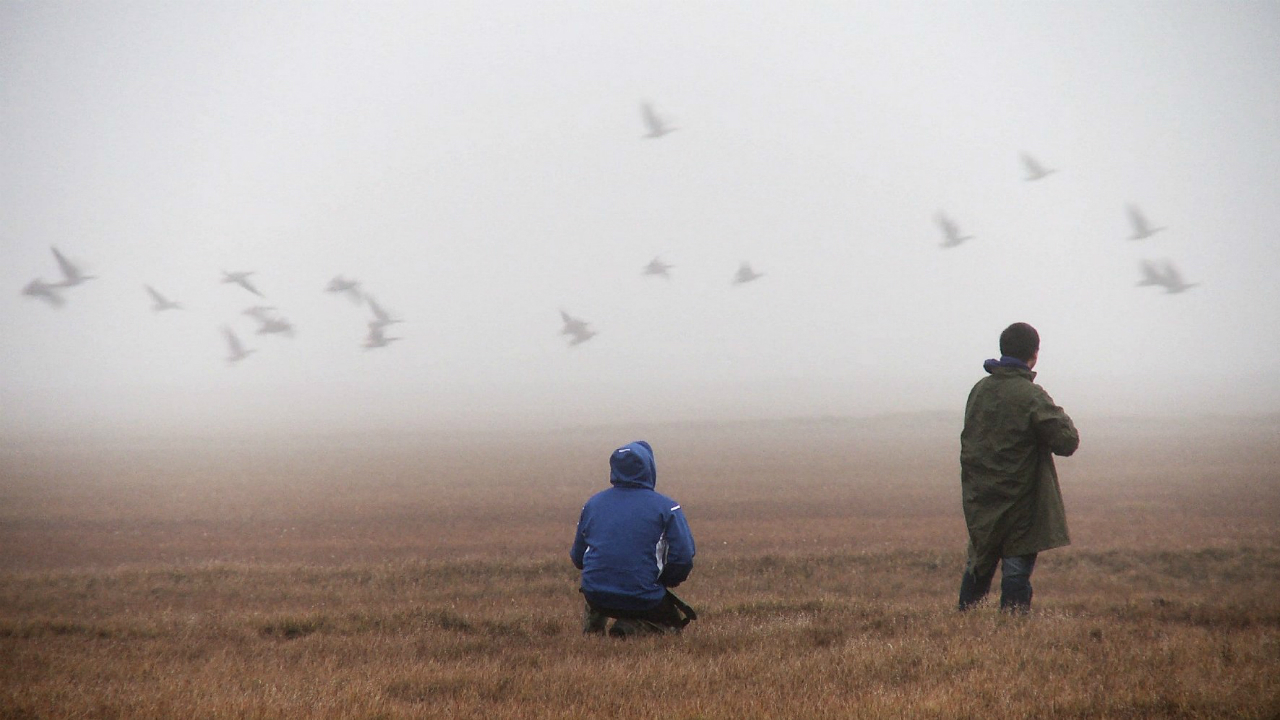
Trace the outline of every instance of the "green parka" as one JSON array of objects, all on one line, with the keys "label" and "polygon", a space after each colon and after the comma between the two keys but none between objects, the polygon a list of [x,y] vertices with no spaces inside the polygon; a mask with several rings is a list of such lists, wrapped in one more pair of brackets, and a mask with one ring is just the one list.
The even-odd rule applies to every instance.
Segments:
[{"label": "green parka", "polygon": [[1070,544],[1063,503],[1052,455],[1070,456],[1078,447],[1080,437],[1071,419],[1034,380],[1036,373],[1024,367],[995,366],[972,389],[966,405],[964,428],[961,435],[961,478],[963,507],[970,540],[969,555],[971,566],[976,573],[989,572],[1000,558],[1024,555]]}]

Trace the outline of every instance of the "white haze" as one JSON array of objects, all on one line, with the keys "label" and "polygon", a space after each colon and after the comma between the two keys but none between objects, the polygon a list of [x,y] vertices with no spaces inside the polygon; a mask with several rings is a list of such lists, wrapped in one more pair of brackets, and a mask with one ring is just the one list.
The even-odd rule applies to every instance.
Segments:
[{"label": "white haze", "polygon": [[[490,426],[958,411],[1005,324],[1027,320],[1042,331],[1041,382],[1073,414],[1275,413],[1280,407],[1280,5],[1273,3],[148,3],[52,3],[0,2],[0,399],[4,432],[113,428],[180,432]],[[367,311],[321,289],[336,274],[352,276],[401,318],[389,348],[362,349]],[[222,270],[255,270],[254,282],[298,329],[295,339],[259,335],[241,311],[259,299],[219,281]],[[52,245],[100,277],[68,290],[61,310],[19,293],[32,278],[58,279]],[[1178,296],[1136,286],[1141,259],[1171,260],[1196,287]],[[600,335],[572,349],[561,334],[560,308],[589,321]],[[679,130],[658,140],[644,139],[639,104],[648,100]],[[256,354],[229,368],[220,326],[231,323]],[[1144,241],[1129,241],[1128,203],[1168,229]],[[973,240],[944,251],[934,215],[947,212]],[[1022,150],[1060,172],[1034,184],[1023,181]],[[186,310],[153,314],[144,283],[185,304]],[[675,266],[670,281],[639,274],[656,254]],[[747,286],[728,283],[742,260],[766,275]]]}]

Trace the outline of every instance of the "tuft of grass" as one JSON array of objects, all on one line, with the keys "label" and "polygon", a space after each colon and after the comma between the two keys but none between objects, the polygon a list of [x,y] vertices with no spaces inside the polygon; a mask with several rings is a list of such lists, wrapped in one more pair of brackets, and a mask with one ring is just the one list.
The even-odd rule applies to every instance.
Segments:
[{"label": "tuft of grass", "polygon": [[322,630],[330,624],[326,617],[313,615],[303,616],[295,616],[291,615],[272,619],[261,625],[259,631],[263,636],[290,640],[307,636]]},{"label": "tuft of grass", "polygon": [[839,645],[843,643],[848,633],[847,628],[829,625],[820,625],[807,628],[805,632],[806,640],[816,648],[827,648]]},{"label": "tuft of grass", "polygon": [[465,678],[449,678],[447,679],[403,679],[394,681],[388,684],[384,691],[387,696],[398,701],[408,703],[423,703],[438,702],[442,700],[453,700],[466,694],[469,684]]},{"label": "tuft of grass", "polygon": [[75,636],[96,639],[109,639],[117,635],[117,631],[102,625],[67,619],[47,620],[24,620],[0,622],[0,638],[17,638],[28,639],[46,637]]},{"label": "tuft of grass", "polygon": [[476,630],[476,625],[451,609],[441,609],[435,613],[431,619],[437,627],[443,630],[466,633],[470,633]]}]

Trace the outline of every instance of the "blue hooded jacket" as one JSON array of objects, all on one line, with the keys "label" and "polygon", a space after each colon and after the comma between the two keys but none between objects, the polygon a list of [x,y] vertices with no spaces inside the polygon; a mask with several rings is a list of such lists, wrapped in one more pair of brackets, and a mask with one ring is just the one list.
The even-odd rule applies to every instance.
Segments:
[{"label": "blue hooded jacket", "polygon": [[570,555],[575,567],[582,570],[581,590],[591,603],[604,608],[622,610],[647,610],[660,604],[668,588],[677,586],[686,579],[692,568],[696,546],[679,503],[655,491],[656,467],[650,445],[642,440],[618,448],[610,458],[610,488],[596,494],[583,507]]}]

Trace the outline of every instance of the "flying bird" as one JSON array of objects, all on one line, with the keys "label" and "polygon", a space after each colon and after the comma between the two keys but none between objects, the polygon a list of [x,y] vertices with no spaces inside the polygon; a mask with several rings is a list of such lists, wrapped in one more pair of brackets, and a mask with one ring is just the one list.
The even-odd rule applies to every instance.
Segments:
[{"label": "flying bird", "polygon": [[260,323],[257,334],[284,334],[289,337],[293,337],[294,325],[274,311],[276,311],[276,307],[258,305],[244,309],[243,314],[252,317]]},{"label": "flying bird", "polygon": [[588,323],[567,313],[563,310],[559,310],[564,324],[560,334],[571,335],[575,335],[587,331]]},{"label": "flying bird", "polygon": [[1153,263],[1149,261],[1143,261],[1141,267],[1144,277],[1138,282],[1138,286],[1159,286],[1164,287],[1167,294],[1178,294],[1198,285],[1200,283],[1187,283],[1183,278],[1180,272],[1169,262],[1164,263],[1163,268],[1159,268]]},{"label": "flying bird", "polygon": [[585,342],[595,336],[597,332],[590,329],[589,323],[579,318],[572,316],[563,310],[560,311],[564,325],[561,331],[561,335],[567,335],[571,336],[570,346],[575,346]]},{"label": "flying bird", "polygon": [[568,345],[571,347],[579,345],[589,340],[598,334],[595,330],[585,329],[572,333],[572,338]]},{"label": "flying bird", "polygon": [[276,308],[273,306],[266,306],[258,305],[250,307],[243,311],[243,314],[254,318],[262,322],[270,320]]},{"label": "flying bird", "polygon": [[1034,158],[1027,153],[1023,152],[1021,158],[1027,174],[1025,180],[1029,182],[1040,180],[1055,172],[1056,169],[1047,168],[1042,165]]},{"label": "flying bird", "polygon": [[66,301],[58,291],[60,284],[46,283],[43,279],[37,278],[26,285],[22,290],[22,294],[27,296],[36,298],[48,303],[54,307],[62,307]]},{"label": "flying bird", "polygon": [[936,221],[942,230],[945,238],[941,245],[944,248],[949,248],[957,246],[966,241],[972,239],[972,236],[962,235],[958,225],[945,214],[940,211],[936,217]]},{"label": "flying bird", "polygon": [[653,275],[660,276],[669,280],[670,276],[668,270],[675,266],[663,262],[659,257],[655,257],[645,266],[642,272],[643,275]]},{"label": "flying bird", "polygon": [[656,139],[675,131],[678,128],[671,126],[660,116],[656,112],[650,103],[646,102],[641,105],[642,117],[647,130],[646,134],[642,137],[649,139]]},{"label": "flying bird", "polygon": [[256,350],[245,348],[235,333],[229,327],[223,326],[223,332],[229,347],[229,354],[227,360],[229,364],[234,364],[242,360]]},{"label": "flying bird", "polygon": [[369,349],[384,347],[397,340],[402,339],[397,337],[386,337],[381,326],[374,326],[371,322],[368,336],[366,338],[363,347]]},{"label": "flying bird", "polygon": [[1139,240],[1148,238],[1160,231],[1167,228],[1161,227],[1152,227],[1142,212],[1134,205],[1129,205],[1127,209],[1133,230],[1133,235],[1128,239],[1133,240]]},{"label": "flying bird", "polygon": [[144,285],[153,302],[152,310],[156,312],[173,309],[181,309],[181,305],[168,299],[150,285]]},{"label": "flying bird", "polygon": [[260,318],[260,326],[256,334],[283,334],[292,338],[294,331],[294,326],[288,321],[282,318],[268,318]]},{"label": "flying bird", "polygon": [[1198,285],[1200,283],[1187,283],[1183,278],[1180,272],[1170,263],[1166,261],[1164,269],[1164,275],[1165,281],[1163,284],[1167,294],[1178,294]]},{"label": "flying bird", "polygon": [[256,273],[247,271],[233,272],[223,271],[223,276],[222,283],[233,283],[260,297],[265,297],[247,278]]},{"label": "flying bird", "polygon": [[1170,263],[1165,263],[1165,273],[1164,273],[1166,281],[1164,285],[1167,294],[1178,294],[1198,285],[1200,283],[1187,283],[1182,277],[1178,270]]},{"label": "flying bird", "polygon": [[353,302],[358,304],[362,299],[362,295],[359,289],[360,283],[357,281],[344,278],[341,274],[333,278],[325,288],[325,292],[336,293],[345,293]]},{"label": "flying bird", "polygon": [[70,287],[81,284],[90,279],[95,279],[97,276],[86,275],[73,263],[60,253],[56,247],[51,247],[52,251],[56,259],[64,279],[62,282],[56,284],[57,287]]},{"label": "flying bird", "polygon": [[369,322],[369,327],[380,329],[392,324],[403,322],[402,320],[394,317],[384,308],[370,295],[366,293],[363,296],[374,316],[374,320]]},{"label": "flying bird", "polygon": [[743,262],[733,277],[730,285],[741,285],[755,280],[763,276],[763,273],[754,272],[748,262]]},{"label": "flying bird", "polygon": [[1163,286],[1165,282],[1165,276],[1161,269],[1152,261],[1144,260],[1140,266],[1143,277],[1136,285],[1140,287],[1147,286]]}]

